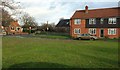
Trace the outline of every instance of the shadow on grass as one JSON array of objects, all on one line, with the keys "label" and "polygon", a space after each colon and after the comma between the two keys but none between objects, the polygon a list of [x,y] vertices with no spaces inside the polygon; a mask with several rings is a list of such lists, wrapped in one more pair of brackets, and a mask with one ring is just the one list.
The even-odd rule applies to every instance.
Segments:
[{"label": "shadow on grass", "polygon": [[20,69],[20,70],[24,69],[27,70],[25,69],[32,70],[40,68],[71,68],[71,66],[69,66],[61,64],[55,63],[41,62],[29,62],[27,63],[22,63],[13,65],[8,68],[4,68],[1,70],[13,70]]}]

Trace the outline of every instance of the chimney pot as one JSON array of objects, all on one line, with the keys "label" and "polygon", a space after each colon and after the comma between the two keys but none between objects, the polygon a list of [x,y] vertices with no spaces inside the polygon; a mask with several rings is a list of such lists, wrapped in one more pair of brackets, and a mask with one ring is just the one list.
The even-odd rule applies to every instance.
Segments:
[{"label": "chimney pot", "polygon": [[88,13],[88,6],[85,6],[85,13]]}]

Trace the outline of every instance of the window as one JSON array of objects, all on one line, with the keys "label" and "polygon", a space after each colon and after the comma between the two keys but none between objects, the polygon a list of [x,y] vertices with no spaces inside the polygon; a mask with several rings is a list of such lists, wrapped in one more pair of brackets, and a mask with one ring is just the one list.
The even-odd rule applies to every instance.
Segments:
[{"label": "window", "polygon": [[74,19],[74,24],[80,24],[81,23],[81,19]]},{"label": "window", "polygon": [[109,18],[108,23],[109,24],[116,24],[116,18]]},{"label": "window", "polygon": [[84,34],[81,34],[81,36],[84,36]]},{"label": "window", "polygon": [[96,20],[94,19],[89,19],[89,24],[96,24]]},{"label": "window", "polygon": [[104,19],[102,17],[100,20],[100,24],[103,24],[104,23]]},{"label": "window", "polygon": [[70,22],[65,23],[68,25],[69,23]]},{"label": "window", "polygon": [[80,29],[79,28],[75,28],[74,30],[74,34],[80,34]]},{"label": "window", "polygon": [[16,27],[16,31],[19,31],[20,29],[20,27]]},{"label": "window", "polygon": [[108,29],[108,35],[116,35],[116,29],[112,28],[110,29]]},{"label": "window", "polygon": [[14,30],[14,27],[11,27],[11,30]]},{"label": "window", "polygon": [[90,30],[89,28],[89,33],[93,35],[96,34],[96,29],[95,28],[91,28]]}]

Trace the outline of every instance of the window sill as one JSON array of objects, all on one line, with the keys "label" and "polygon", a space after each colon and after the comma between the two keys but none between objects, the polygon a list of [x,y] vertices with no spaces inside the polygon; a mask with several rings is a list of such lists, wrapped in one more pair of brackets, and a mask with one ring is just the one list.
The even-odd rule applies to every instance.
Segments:
[{"label": "window sill", "polygon": [[109,36],[114,35],[112,36],[116,35],[118,34],[110,34],[112,35],[108,34]]}]

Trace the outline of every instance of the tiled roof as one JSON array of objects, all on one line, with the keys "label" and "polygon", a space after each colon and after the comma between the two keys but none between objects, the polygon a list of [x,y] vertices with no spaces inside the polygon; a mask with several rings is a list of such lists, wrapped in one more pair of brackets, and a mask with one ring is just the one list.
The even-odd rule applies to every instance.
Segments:
[{"label": "tiled roof", "polygon": [[61,19],[56,26],[57,27],[69,27],[69,19]]},{"label": "tiled roof", "polygon": [[20,26],[18,23],[18,21],[14,21],[9,24],[12,26],[16,26],[14,27]]},{"label": "tiled roof", "polygon": [[105,8],[97,9],[93,9],[89,10],[88,8],[88,13],[85,13],[85,10],[77,10],[72,17],[73,18],[86,18],[84,19],[89,18],[101,18],[112,17],[116,17],[120,16],[119,11],[120,13],[120,7],[116,7],[112,8]]}]

